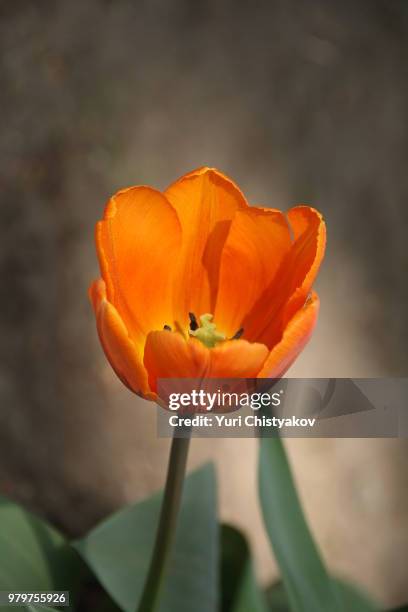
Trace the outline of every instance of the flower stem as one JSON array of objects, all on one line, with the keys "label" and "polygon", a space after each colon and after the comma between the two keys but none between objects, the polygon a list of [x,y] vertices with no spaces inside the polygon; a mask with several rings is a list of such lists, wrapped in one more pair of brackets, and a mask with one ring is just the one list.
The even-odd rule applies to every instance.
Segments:
[{"label": "flower stem", "polygon": [[184,428],[185,437],[173,437],[171,447],[166,480],[158,527],[153,552],[147,577],[138,609],[138,612],[154,612],[158,604],[169,555],[175,535],[183,488],[191,431]]}]

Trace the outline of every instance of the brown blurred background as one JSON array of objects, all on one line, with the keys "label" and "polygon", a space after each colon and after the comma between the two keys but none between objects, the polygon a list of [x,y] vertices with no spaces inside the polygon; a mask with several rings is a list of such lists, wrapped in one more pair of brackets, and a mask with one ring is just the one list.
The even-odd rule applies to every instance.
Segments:
[{"label": "brown blurred background", "polygon": [[[163,484],[168,441],[156,439],[154,406],[132,396],[116,379],[101,353],[86,295],[87,285],[98,273],[92,231],[107,198],[119,188],[140,182],[163,188],[176,177],[200,165],[212,165],[233,176],[251,202],[285,209],[297,202],[311,202],[326,215],[329,235],[327,256],[318,285],[322,303],[319,326],[312,342],[290,373],[303,376],[405,376],[407,372],[407,302],[408,4],[403,0],[306,1],[180,0],[59,2],[6,0],[0,1],[0,114],[2,125],[0,153],[1,240],[0,491],[39,511],[71,534],[78,534],[120,505],[142,497]],[[408,512],[407,444],[401,440],[291,440],[288,446],[309,520],[332,570],[353,578],[380,600],[391,605],[407,600]],[[257,509],[255,477],[256,441],[225,440],[210,444],[194,440],[190,466],[214,457],[218,465],[221,515],[248,530],[256,549],[260,574],[266,581],[276,574]]]}]

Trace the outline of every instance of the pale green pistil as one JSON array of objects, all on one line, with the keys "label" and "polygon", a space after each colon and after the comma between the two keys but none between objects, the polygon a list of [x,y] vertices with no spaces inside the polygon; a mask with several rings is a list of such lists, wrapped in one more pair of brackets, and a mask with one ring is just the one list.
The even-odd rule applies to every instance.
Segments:
[{"label": "pale green pistil", "polygon": [[216,324],[212,323],[213,315],[211,314],[204,314],[199,317],[200,325],[197,329],[194,330],[190,329],[189,331],[190,335],[196,338],[209,348],[214,348],[218,342],[224,341],[226,339],[226,335],[216,330]]}]

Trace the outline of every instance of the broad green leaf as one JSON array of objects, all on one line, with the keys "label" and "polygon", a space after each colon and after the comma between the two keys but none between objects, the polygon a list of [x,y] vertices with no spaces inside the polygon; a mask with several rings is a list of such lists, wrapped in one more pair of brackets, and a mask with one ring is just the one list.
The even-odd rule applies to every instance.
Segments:
[{"label": "broad green leaf", "polygon": [[341,603],[342,609],[352,611],[371,612],[379,612],[380,608],[364,593],[360,589],[349,583],[334,577],[332,579],[335,589],[337,589]]},{"label": "broad green leaf", "polygon": [[240,612],[268,612],[263,594],[261,590],[257,585],[247,542],[243,535],[235,528],[229,525],[223,525],[221,528],[221,555],[220,574],[221,594],[222,604],[221,608],[223,611]]},{"label": "broad green leaf", "polygon": [[290,612],[287,594],[282,582],[277,583],[268,588],[266,594],[269,608],[271,612]]},{"label": "broad green leaf", "polygon": [[[355,609],[353,610],[361,609],[362,611],[373,610],[378,610],[370,600],[353,586],[336,578],[331,577],[331,579],[335,589],[338,589],[340,599],[343,610]],[[278,582],[270,587],[267,591],[267,600],[271,612],[290,612],[288,599],[286,591],[282,582]],[[356,607],[357,603],[360,607]],[[354,608],[350,608],[350,606],[354,606]]]},{"label": "broad green leaf", "polygon": [[84,569],[84,565],[79,556],[62,535],[53,527],[15,503],[4,498],[0,498],[0,590],[23,592],[50,591],[70,591],[71,599],[75,596]]},{"label": "broad green leaf", "polygon": [[[260,498],[265,525],[280,569],[292,612],[344,612],[343,599],[327,572],[304,517],[287,458],[281,439],[276,438],[262,438],[260,448],[259,477]],[[372,612],[373,608],[369,603],[363,604],[361,599],[350,592],[347,596],[347,612]]]},{"label": "broad green leaf", "polygon": [[[207,465],[186,477],[180,514],[175,540],[161,597],[159,612],[210,612],[217,610],[218,586],[217,580],[218,546],[218,531],[216,515],[216,491],[214,471],[212,465]],[[140,599],[151,557],[162,497],[161,492],[140,503],[124,508],[103,522],[74,545],[115,602],[126,612],[135,612]]]}]

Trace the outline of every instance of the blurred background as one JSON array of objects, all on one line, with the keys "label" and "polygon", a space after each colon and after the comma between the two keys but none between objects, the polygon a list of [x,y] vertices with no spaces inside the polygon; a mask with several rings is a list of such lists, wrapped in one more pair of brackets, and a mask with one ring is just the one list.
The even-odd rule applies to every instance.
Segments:
[{"label": "blurred background", "polygon": [[[156,439],[154,406],[131,395],[115,377],[101,352],[86,294],[90,280],[98,275],[92,231],[110,194],[125,186],[145,182],[161,189],[183,173],[202,165],[214,166],[233,177],[252,203],[285,209],[298,202],[312,203],[324,213],[328,226],[328,251],[318,284],[322,304],[319,325],[312,342],[289,373],[295,376],[406,376],[408,328],[407,307],[408,4],[402,0],[265,0],[139,1],[88,0],[84,2],[0,1],[0,114],[2,126],[0,147],[1,223],[0,491],[46,516],[72,535],[78,535],[121,504],[140,499],[163,484],[169,441]],[[406,559],[408,555],[408,444],[403,440],[290,440],[287,446],[309,521],[331,570],[354,580],[385,604],[395,605],[408,598]],[[190,468],[212,457],[218,465],[221,516],[247,530],[256,549],[259,575],[266,581],[278,575],[266,542],[256,500],[256,440],[194,440]]]}]

